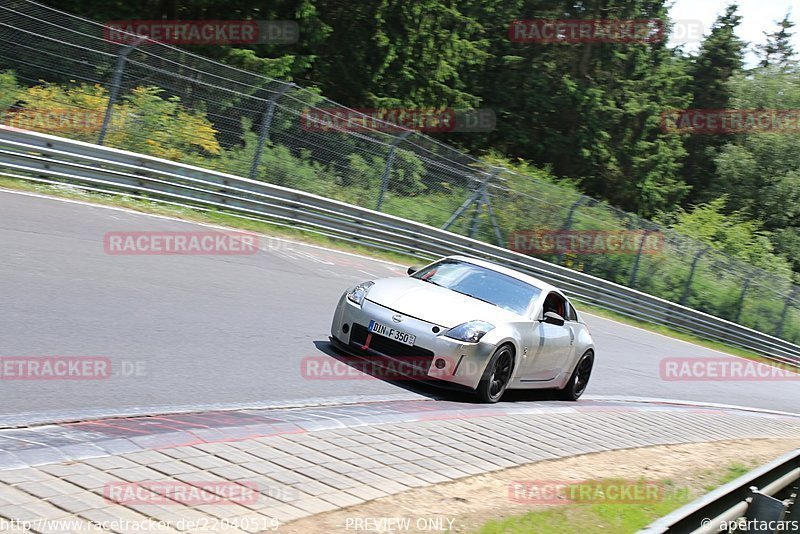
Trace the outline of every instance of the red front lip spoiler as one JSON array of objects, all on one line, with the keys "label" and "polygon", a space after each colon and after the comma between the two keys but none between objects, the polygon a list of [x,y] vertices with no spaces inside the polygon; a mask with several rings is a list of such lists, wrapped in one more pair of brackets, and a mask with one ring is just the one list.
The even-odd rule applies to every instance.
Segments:
[{"label": "red front lip spoiler", "polygon": [[361,346],[362,350],[366,350],[369,349],[369,346],[372,339],[373,334],[370,332],[367,337],[364,344]]}]

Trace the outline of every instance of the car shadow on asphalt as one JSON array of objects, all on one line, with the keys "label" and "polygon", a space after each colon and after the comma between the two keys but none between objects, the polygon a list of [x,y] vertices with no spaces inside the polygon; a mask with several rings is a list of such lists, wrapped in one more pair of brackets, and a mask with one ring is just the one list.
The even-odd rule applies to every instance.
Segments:
[{"label": "car shadow on asphalt", "polygon": [[[362,373],[410,392],[435,400],[442,400],[475,404],[479,402],[473,393],[462,389],[454,388],[445,382],[424,381],[412,376],[399,376],[395,370],[394,361],[373,356],[358,356],[341,352],[328,341],[313,341],[316,348],[334,361],[338,363],[338,369],[334,370],[329,366],[324,366],[322,372],[333,373],[341,375],[345,373],[342,366],[347,366],[352,369],[352,373],[347,372],[348,376],[357,376]],[[503,396],[500,402],[524,402],[557,400],[555,393],[549,390],[509,390]]]}]

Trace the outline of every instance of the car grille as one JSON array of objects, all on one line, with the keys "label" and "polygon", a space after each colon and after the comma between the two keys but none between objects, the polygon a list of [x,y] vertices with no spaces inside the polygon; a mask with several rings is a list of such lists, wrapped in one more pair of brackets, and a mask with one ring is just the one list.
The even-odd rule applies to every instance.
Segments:
[{"label": "car grille", "polygon": [[[415,365],[424,364],[430,365],[434,355],[432,351],[416,346],[409,346],[379,335],[373,335],[370,343],[369,348],[384,355],[395,358],[414,358]],[[353,324],[350,337],[350,345],[360,349],[364,344],[369,334],[368,329],[361,325]]]}]

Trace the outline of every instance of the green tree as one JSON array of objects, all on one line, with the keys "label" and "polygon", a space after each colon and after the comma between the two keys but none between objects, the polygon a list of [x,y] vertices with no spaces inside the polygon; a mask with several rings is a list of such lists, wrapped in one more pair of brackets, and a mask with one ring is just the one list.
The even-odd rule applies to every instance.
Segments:
[{"label": "green tree", "polygon": [[757,45],[756,48],[760,53],[762,58],[759,64],[762,67],[767,67],[771,65],[776,65],[784,67],[788,66],[792,60],[795,52],[791,42],[791,36],[793,35],[789,30],[796,25],[789,20],[788,14],[778,23],[778,29],[771,33],[763,32],[766,38],[766,43],[762,45]]},{"label": "green tree", "polygon": [[290,20],[298,23],[302,39],[296,44],[249,44],[233,45],[219,44],[203,46],[197,45],[184,45],[189,51],[269,76],[286,79],[303,78],[315,61],[316,55],[314,49],[323,42],[330,29],[320,20],[313,0],[275,0],[268,2],[253,0],[199,0],[183,1],[179,0],[163,1],[135,0],[131,1],[111,0],[45,0],[44,3],[61,10],[100,22],[142,20]]},{"label": "green tree", "polygon": [[328,97],[352,107],[414,106],[421,107],[473,107],[479,100],[470,93],[464,81],[464,73],[479,66],[486,58],[486,42],[479,38],[480,26],[477,20],[462,13],[462,2],[457,0],[423,0],[412,2],[401,0],[383,0],[372,2],[343,3],[335,0],[320,0],[315,4],[322,20],[333,29],[325,42],[325,57],[316,62],[312,75]]},{"label": "green tree", "polygon": [[[712,191],[717,195],[728,193],[726,206],[729,211],[740,211],[752,219],[762,221],[764,229],[769,232],[776,249],[793,261],[795,271],[800,272],[800,137],[790,121],[786,130],[737,135],[721,148],[715,159],[717,174]],[[758,69],[751,73],[738,75],[729,82],[733,107],[745,109],[786,110],[791,111],[800,108],[800,70],[772,66]]]},{"label": "green tree", "polygon": [[[724,14],[718,17],[710,32],[701,45],[699,54],[691,60],[689,71],[691,78],[688,88],[691,95],[691,109],[724,109],[730,107],[731,90],[727,82],[743,68],[743,55],[746,44],[735,35],[735,31],[741,22],[741,16],[737,14],[738,8],[736,4],[729,5]],[[704,201],[713,198],[709,190],[716,171],[714,159],[719,150],[731,138],[726,135],[693,135],[686,138],[685,145],[687,153],[682,172],[684,179],[693,189],[686,201],[692,202]]]},{"label": "green tree", "polygon": [[492,35],[490,54],[484,70],[471,73],[471,84],[487,106],[497,111],[498,128],[488,138],[489,145],[511,155],[550,165],[557,176],[577,179],[589,194],[601,196],[616,205],[648,215],[668,207],[683,197],[687,189],[678,175],[683,149],[680,137],[660,130],[660,118],[665,109],[686,106],[688,102],[681,92],[685,76],[682,64],[667,47],[665,41],[624,43],[578,42],[554,44],[513,42],[508,36],[509,24],[514,19],[667,19],[667,11],[664,0],[642,0],[623,2],[593,0],[582,2],[548,2],[538,6],[520,0],[515,2],[489,2],[476,9],[474,17],[484,21],[486,32]]},{"label": "green tree", "polygon": [[697,239],[731,256],[767,270],[789,276],[791,269],[787,260],[774,252],[769,233],[762,230],[760,222],[752,219],[746,213],[738,211],[725,213],[726,196],[722,196],[708,203],[702,204],[689,211],[678,210],[671,228],[680,233]]}]

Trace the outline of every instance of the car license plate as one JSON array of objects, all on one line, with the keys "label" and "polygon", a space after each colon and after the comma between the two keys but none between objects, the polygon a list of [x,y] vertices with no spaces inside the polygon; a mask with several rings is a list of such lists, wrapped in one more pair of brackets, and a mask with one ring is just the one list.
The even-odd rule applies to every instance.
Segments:
[{"label": "car license plate", "polygon": [[395,329],[374,321],[370,321],[369,331],[410,346],[413,346],[416,338],[415,336]]}]

